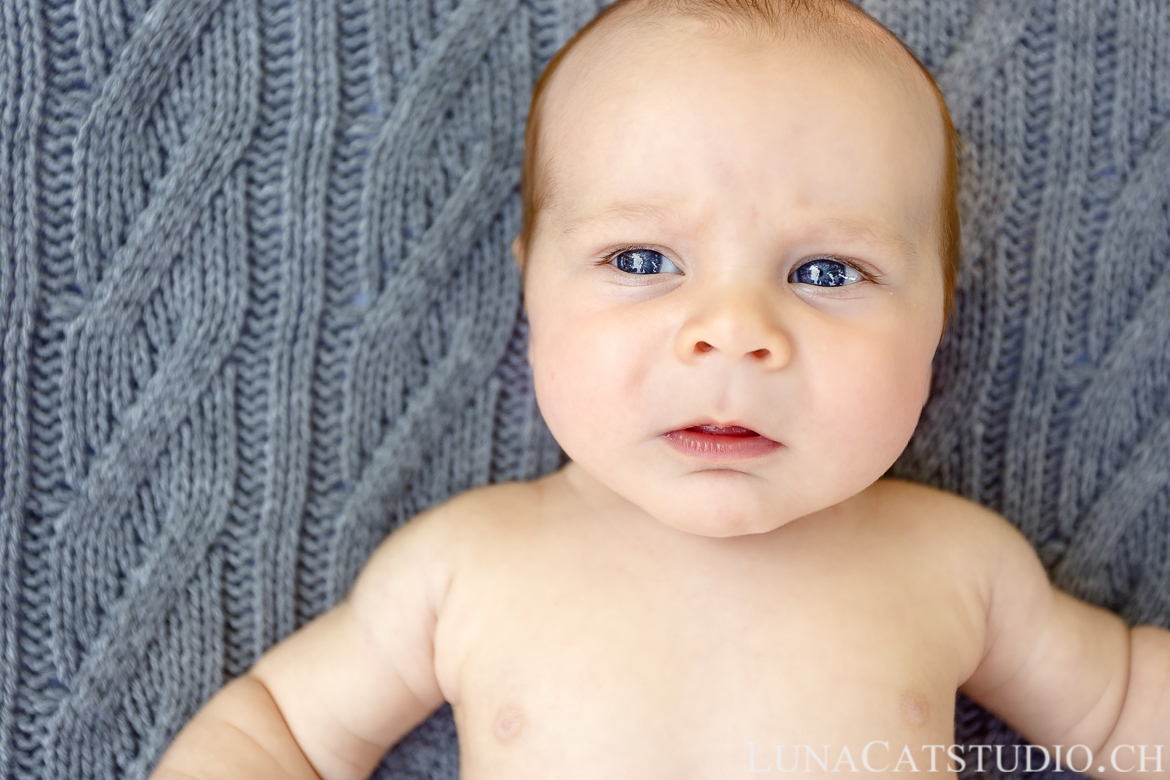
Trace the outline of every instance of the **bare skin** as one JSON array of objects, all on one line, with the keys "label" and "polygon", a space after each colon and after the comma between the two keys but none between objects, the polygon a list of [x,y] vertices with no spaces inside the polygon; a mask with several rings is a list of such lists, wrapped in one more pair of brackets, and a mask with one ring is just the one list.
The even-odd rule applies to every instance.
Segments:
[{"label": "bare skin", "polygon": [[[469,493],[411,522],[378,550],[348,601],[273,649],[248,676],[223,690],[177,740],[155,777],[366,777],[386,749],[445,700],[452,703],[461,743],[462,778],[741,778],[776,769],[776,754],[791,769],[796,745],[828,746],[829,770],[850,771],[842,753],[864,774],[892,772],[906,747],[920,773],[931,774],[931,745],[952,746],[954,693],[959,687],[1007,716],[1040,744],[1085,745],[1102,757],[1119,744],[1166,744],[1169,641],[1164,632],[1145,628],[1131,637],[1152,659],[1126,692],[1130,636],[1119,618],[1053,591],[1027,543],[1001,518],[949,494],[884,480],[845,502],[762,535],[713,538],[679,532],[634,511],[602,514],[577,488],[573,466],[533,484],[500,486]],[[217,711],[248,732],[285,730],[286,745],[261,751],[290,768],[248,771]],[[936,748],[935,774],[952,777],[957,764]],[[828,776],[815,764],[801,758],[801,776]],[[1032,664],[1026,660],[1047,647],[1059,647]],[[1121,751],[1120,768],[1132,767],[1131,752]],[[1112,732],[1121,717],[1131,728]]]},{"label": "bare skin", "polygon": [[[493,527],[483,539],[508,565],[475,567],[477,592],[452,588],[453,614],[477,615],[476,626],[452,639],[461,662],[456,717],[462,733],[466,777],[738,777],[748,775],[750,741],[758,743],[757,769],[774,763],[774,744],[832,744],[834,759],[848,745],[859,768],[864,744],[874,739],[915,746],[951,742],[954,688],[976,667],[985,621],[974,570],[959,571],[958,549],[917,566],[915,553],[946,542],[926,518],[900,517],[889,523],[873,523],[877,503],[893,500],[913,506],[915,489],[890,483],[824,512],[759,536],[712,539],[683,533],[632,516],[598,519],[574,488],[572,469],[531,487],[537,512]],[[523,657],[515,657],[516,638],[494,628],[524,614]],[[485,501],[515,505],[504,492]],[[916,594],[912,613],[901,599]]]},{"label": "bare skin", "polygon": [[1135,776],[1170,777],[1170,633],[1149,627],[1128,630],[1119,618],[1054,590],[1029,545],[1004,519],[954,496],[879,478],[906,444],[928,393],[931,359],[943,321],[936,212],[942,149],[937,109],[902,65],[847,55],[826,44],[747,46],[684,20],[665,20],[648,43],[642,28],[606,30],[567,59],[548,100],[547,143],[555,187],[529,247],[517,244],[532,332],[530,354],[541,411],[573,463],[541,481],[475,490],[420,516],[390,537],[370,561],[348,599],[267,653],[250,673],[219,693],[178,737],[154,777],[366,777],[386,750],[445,700],[454,706],[465,778],[740,778],[791,767],[795,745],[825,746],[826,769],[802,756],[800,774],[911,772],[954,776],[955,762],[930,745],[952,745],[954,693],[962,689],[1043,746],[1084,744],[1111,778],[1134,766],[1134,745],[1163,746],[1163,770]]}]

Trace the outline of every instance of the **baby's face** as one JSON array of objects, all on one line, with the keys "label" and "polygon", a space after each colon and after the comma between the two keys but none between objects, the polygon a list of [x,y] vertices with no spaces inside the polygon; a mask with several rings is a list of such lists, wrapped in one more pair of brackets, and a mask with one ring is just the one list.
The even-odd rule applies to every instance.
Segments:
[{"label": "baby's face", "polygon": [[573,461],[577,483],[608,498],[632,504],[671,527],[711,537],[763,532],[854,496],[880,477],[907,444],[928,394],[932,356],[942,328],[943,293],[937,218],[943,167],[942,123],[930,93],[897,64],[875,65],[821,43],[746,46],[686,20],[668,21],[653,33],[621,30],[582,44],[561,67],[546,98],[541,151],[550,164],[550,197],[527,247],[525,293],[531,328],[530,354],[540,408],[554,435]]}]

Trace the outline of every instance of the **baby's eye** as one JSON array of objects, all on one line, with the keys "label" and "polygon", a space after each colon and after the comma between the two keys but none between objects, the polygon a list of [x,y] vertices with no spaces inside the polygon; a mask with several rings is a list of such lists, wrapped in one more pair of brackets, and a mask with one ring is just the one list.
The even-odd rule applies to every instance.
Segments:
[{"label": "baby's eye", "polygon": [[858,270],[841,261],[828,258],[818,258],[805,263],[796,268],[789,277],[790,282],[822,287],[837,287],[849,285],[865,279]]},{"label": "baby's eye", "polygon": [[680,272],[673,262],[661,253],[651,249],[639,248],[641,249],[630,249],[619,252],[610,260],[611,265],[626,273],[644,275],[666,273],[676,274]]}]

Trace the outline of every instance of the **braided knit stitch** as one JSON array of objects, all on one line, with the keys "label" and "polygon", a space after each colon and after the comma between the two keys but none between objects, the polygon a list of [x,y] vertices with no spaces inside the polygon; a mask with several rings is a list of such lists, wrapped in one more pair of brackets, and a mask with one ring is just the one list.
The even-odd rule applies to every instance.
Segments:
[{"label": "braided knit stitch", "polygon": [[[4,0],[0,12],[0,779],[144,777],[172,735],[206,698],[276,641],[339,599],[376,543],[404,518],[473,485],[546,474],[562,457],[536,412],[524,355],[526,331],[508,243],[518,227],[517,183],[523,124],[533,80],[558,46],[599,9],[599,0]],[[935,395],[896,473],[956,491],[1004,513],[1034,542],[1059,585],[1134,620],[1170,624],[1170,186],[1170,4],[1157,0],[870,0],[862,4],[903,37],[940,78],[965,144],[962,196],[965,239],[956,315],[936,361]],[[453,779],[459,771],[451,715],[445,708],[389,754],[379,777]],[[1011,732],[967,702],[959,703],[959,742],[1013,741]]]},{"label": "braided knit stitch", "polygon": [[[955,320],[937,355],[933,396],[912,443],[893,471],[961,494],[1004,514],[1031,540],[1059,588],[1120,613],[1127,621],[1170,626],[1170,276],[1170,48],[1170,3],[1101,0],[985,1],[973,6],[883,0],[867,6],[920,53],[938,75],[964,142],[962,201],[964,249]],[[960,696],[956,736],[971,745],[1018,742],[1011,731]],[[937,30],[962,31],[948,40],[937,39]]]}]

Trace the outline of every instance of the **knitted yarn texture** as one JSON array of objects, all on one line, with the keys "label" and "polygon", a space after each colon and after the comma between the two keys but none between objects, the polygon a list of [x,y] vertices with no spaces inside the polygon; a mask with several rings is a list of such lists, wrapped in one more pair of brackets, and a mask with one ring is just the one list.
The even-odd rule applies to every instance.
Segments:
[{"label": "knitted yarn texture", "polygon": [[[143,778],[194,709],[271,645],[341,598],[376,543],[407,516],[476,484],[536,477],[562,462],[535,406],[527,366],[519,281],[507,247],[518,226],[517,184],[524,122],[533,81],[555,50],[600,8],[598,0],[4,0],[0,11],[0,778]],[[1170,4],[1153,0],[870,0],[862,4],[901,36],[939,77],[963,139],[964,258],[953,320],[937,357],[934,396],[896,474],[941,486],[1002,512],[1031,539],[1059,586],[1134,620],[1170,624],[1170,413],[1170,177]],[[445,708],[390,753],[377,777],[453,780],[459,772],[454,730]],[[957,742],[1010,742],[1018,738],[993,718],[960,700]]]}]

